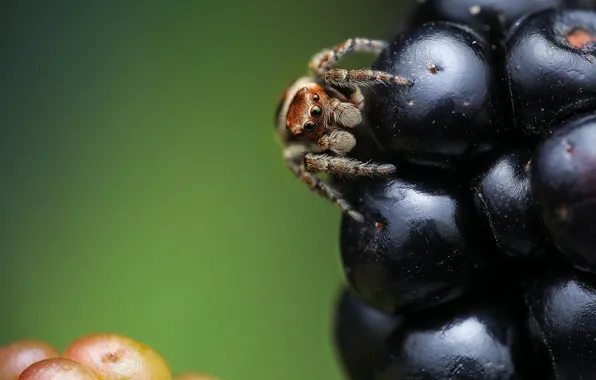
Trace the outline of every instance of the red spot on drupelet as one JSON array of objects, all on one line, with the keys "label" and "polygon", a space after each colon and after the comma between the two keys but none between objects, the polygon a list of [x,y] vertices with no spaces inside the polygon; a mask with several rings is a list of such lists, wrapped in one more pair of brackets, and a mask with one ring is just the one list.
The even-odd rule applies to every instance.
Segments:
[{"label": "red spot on drupelet", "polygon": [[592,42],[596,42],[596,36],[589,32],[583,29],[578,28],[574,28],[569,32],[564,35],[568,43],[575,48],[580,49],[585,48],[588,44]]}]

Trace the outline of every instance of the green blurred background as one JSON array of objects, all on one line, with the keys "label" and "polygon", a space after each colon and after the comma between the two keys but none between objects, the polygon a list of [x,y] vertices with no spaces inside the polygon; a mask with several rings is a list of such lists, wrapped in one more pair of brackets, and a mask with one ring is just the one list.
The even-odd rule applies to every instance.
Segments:
[{"label": "green blurred background", "polygon": [[0,0],[0,214],[2,235],[0,241],[0,345],[21,338],[44,339],[62,349],[74,338],[100,330],[127,334],[156,348],[170,361],[173,371],[202,370],[228,380],[342,379],[330,339],[332,304],[342,280],[337,243],[340,215],[336,208],[312,194],[284,168],[273,130],[273,112],[280,94],[291,80],[305,73],[309,56],[350,36],[391,38],[403,6],[400,1],[306,0],[298,2],[221,0],[209,2],[186,0],[164,1]]}]

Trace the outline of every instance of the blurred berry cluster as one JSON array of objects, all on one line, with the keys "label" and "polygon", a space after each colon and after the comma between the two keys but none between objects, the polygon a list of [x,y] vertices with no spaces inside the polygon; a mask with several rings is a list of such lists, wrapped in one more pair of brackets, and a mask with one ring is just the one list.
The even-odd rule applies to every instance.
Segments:
[{"label": "blurred berry cluster", "polygon": [[184,373],[173,377],[169,366],[164,358],[152,348],[125,336],[114,334],[92,334],[76,340],[61,354],[51,345],[43,341],[31,340],[24,340],[15,342],[0,348],[0,380],[219,380],[214,377],[199,373]]},{"label": "blurred berry cluster", "polygon": [[366,107],[364,114],[369,139],[360,140],[354,158],[382,160],[396,165],[397,173],[389,178],[336,181],[349,200],[371,223],[360,223],[344,215],[340,235],[341,258],[348,284],[336,302],[335,331],[336,348],[347,377],[352,380],[402,380],[596,379],[596,0],[429,0],[417,2],[406,24],[374,63],[372,68],[411,79],[412,87],[380,86],[365,89]]}]

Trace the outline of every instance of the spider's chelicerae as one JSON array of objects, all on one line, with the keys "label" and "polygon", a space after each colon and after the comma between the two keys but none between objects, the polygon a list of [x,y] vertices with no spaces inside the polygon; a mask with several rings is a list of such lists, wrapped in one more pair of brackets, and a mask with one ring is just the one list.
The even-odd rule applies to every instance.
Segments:
[{"label": "spider's chelicerae", "polygon": [[[284,144],[284,159],[290,170],[310,188],[336,204],[353,219],[363,222],[363,216],[350,205],[336,189],[318,177],[315,173],[327,173],[342,176],[386,176],[396,171],[395,165],[384,163],[362,162],[345,156],[356,146],[356,138],[348,131],[363,122],[361,113],[365,99],[359,87],[383,84],[410,85],[405,78],[374,70],[346,70],[331,67],[348,54],[354,52],[370,53],[378,55],[389,45],[386,41],[361,38],[351,38],[331,49],[324,49],[312,57],[309,66],[311,76],[298,78],[285,92],[277,110],[277,130]],[[338,88],[351,88],[351,95],[345,96]]]}]

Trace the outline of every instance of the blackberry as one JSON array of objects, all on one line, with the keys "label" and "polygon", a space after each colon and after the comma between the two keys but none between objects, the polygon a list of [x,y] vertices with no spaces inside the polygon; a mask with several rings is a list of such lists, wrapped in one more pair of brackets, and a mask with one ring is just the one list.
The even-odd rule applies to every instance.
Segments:
[{"label": "blackberry", "polygon": [[362,222],[343,216],[338,246],[349,292],[344,290],[335,308],[334,341],[340,362],[348,379],[389,380],[413,379],[438,380],[589,379],[596,371],[596,171],[596,0],[528,0],[506,1],[484,0],[428,0],[414,9],[412,18],[377,57],[372,70],[361,70],[359,75],[402,76],[412,82],[409,86],[373,86],[365,88],[363,122],[355,133],[361,133],[363,144],[355,153],[361,162],[381,158],[397,168],[387,178],[333,178],[349,203],[362,212]]}]

